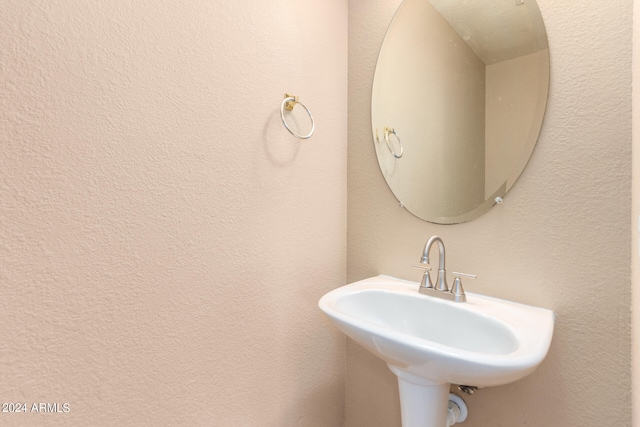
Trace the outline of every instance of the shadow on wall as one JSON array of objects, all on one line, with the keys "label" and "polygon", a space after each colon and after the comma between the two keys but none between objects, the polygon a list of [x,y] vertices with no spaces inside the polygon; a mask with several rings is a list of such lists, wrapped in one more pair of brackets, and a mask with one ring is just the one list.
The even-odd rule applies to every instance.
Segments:
[{"label": "shadow on wall", "polygon": [[[300,144],[309,143],[313,141],[299,139],[288,132],[281,119],[280,110],[275,110],[269,116],[263,129],[264,147],[267,156],[273,165],[279,167],[292,165],[299,151]],[[285,112],[285,118],[290,128],[295,132],[301,135],[308,135],[309,118],[303,108],[299,107],[294,109],[291,113]]]}]

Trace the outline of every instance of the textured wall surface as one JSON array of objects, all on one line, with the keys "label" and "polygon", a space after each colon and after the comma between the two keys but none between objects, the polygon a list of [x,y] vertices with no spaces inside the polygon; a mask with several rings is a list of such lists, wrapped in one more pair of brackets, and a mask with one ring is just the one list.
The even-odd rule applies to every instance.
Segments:
[{"label": "textured wall surface", "polygon": [[633,298],[632,303],[632,320],[633,332],[632,339],[633,349],[632,353],[633,359],[632,363],[633,381],[632,387],[633,393],[633,427],[640,427],[640,1],[634,1],[633,50],[633,99],[632,103],[633,117],[633,153],[632,212],[631,230]]},{"label": "textured wall surface", "polygon": [[[0,401],[42,403],[69,403],[70,413],[0,413],[1,426],[336,426],[342,423],[344,395],[344,337],[327,325],[316,306],[320,295],[345,282],[346,260],[347,4],[345,0],[194,2],[151,1],[59,2],[3,0],[0,21],[0,366]],[[316,134],[306,143],[293,138],[280,123],[279,108],[285,91],[298,95],[316,118]]]},{"label": "textured wall surface", "polygon": [[[581,4],[543,0],[538,2],[547,27],[551,59],[551,78],[548,107],[540,139],[527,168],[501,205],[476,220],[460,225],[444,226],[422,222],[399,207],[378,169],[370,132],[370,88],[378,50],[399,0],[374,1],[354,0],[349,2],[349,59],[348,282],[383,273],[417,281],[419,274],[409,267],[417,260],[425,242],[433,233],[442,236],[447,247],[447,269],[478,274],[478,280],[467,283],[467,290],[552,309],[558,314],[554,339],[548,358],[533,375],[510,385],[485,389],[466,399],[471,413],[464,425],[469,427],[528,426],[623,426],[631,424],[630,340],[631,252],[629,242],[631,202],[631,66],[632,0],[597,1]],[[349,340],[347,350],[346,427],[388,427],[400,425],[396,380],[383,363]]]}]

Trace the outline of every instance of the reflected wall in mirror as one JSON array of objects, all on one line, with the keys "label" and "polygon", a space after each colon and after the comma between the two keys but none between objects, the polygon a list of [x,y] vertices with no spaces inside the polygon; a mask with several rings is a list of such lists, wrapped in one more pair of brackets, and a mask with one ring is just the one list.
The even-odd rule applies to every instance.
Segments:
[{"label": "reflected wall in mirror", "polygon": [[498,197],[504,196],[524,169],[535,146],[542,124],[549,88],[549,52],[544,24],[535,0],[404,0],[393,18],[380,51],[373,84],[371,109],[373,138],[380,168],[393,194],[408,211],[420,218],[434,223],[451,224],[470,220],[488,211]]}]

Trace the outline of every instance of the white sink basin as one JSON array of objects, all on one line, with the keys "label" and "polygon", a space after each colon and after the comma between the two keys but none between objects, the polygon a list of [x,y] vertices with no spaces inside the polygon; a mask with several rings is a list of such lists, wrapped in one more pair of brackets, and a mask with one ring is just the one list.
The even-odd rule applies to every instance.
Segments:
[{"label": "white sink basin", "polygon": [[377,276],[333,290],[320,299],[319,306],[342,332],[385,361],[396,375],[415,384],[460,384],[474,386],[495,386],[515,381],[531,373],[545,358],[552,338],[555,316],[552,311],[471,293],[467,293],[467,303],[458,303],[420,294],[418,290],[419,284],[386,276]]}]

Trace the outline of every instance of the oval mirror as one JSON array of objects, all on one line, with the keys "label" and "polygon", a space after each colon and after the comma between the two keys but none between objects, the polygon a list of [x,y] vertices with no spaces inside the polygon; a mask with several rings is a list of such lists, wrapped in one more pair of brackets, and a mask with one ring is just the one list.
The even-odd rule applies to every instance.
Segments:
[{"label": "oval mirror", "polygon": [[402,206],[421,219],[439,224],[450,224],[468,221],[486,212],[507,193],[523,170],[535,146],[541,127],[547,100],[549,81],[549,50],[543,21],[535,0],[404,0],[393,18],[380,51],[373,84],[371,108],[373,138],[379,165],[387,183]]}]

